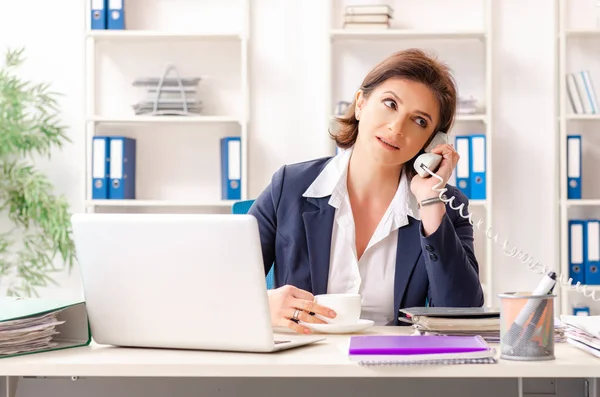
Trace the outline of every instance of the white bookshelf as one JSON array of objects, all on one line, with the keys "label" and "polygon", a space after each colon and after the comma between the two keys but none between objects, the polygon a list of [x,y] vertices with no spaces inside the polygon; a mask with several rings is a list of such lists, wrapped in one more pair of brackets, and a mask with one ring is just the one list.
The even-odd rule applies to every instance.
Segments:
[{"label": "white bookshelf", "polygon": [[[238,135],[241,139],[241,200],[248,198],[248,132],[250,109],[249,58],[250,24],[250,0],[191,2],[184,0],[130,0],[124,2],[126,26],[124,30],[92,30],[90,22],[90,1],[86,0],[85,15],[85,126],[85,171],[83,201],[87,212],[158,210],[202,212],[230,212],[234,201],[221,199],[219,138]],[[91,146],[94,135],[123,135],[137,139],[136,200],[93,200],[91,192]],[[202,77],[199,86],[204,104],[203,113],[186,116],[165,116],[135,115],[131,105],[143,98],[143,88],[132,86],[133,79],[139,77],[161,77],[168,64],[174,64],[180,76]],[[165,153],[159,153],[164,146]]]},{"label": "white bookshelf", "polygon": [[[463,17],[459,20],[448,19],[443,13],[444,7],[435,7],[436,2],[415,2],[403,0],[392,0],[384,2],[394,8],[394,19],[389,29],[345,29],[342,24],[345,5],[352,3],[341,0],[329,0],[329,19],[331,23],[329,31],[330,55],[328,64],[329,72],[327,119],[331,122],[337,101],[351,101],[355,90],[370,67],[392,53],[403,48],[415,47],[431,49],[436,53],[444,47],[450,47],[444,53],[455,52],[456,59],[457,48],[467,49],[475,47],[479,61],[478,65],[482,77],[479,82],[471,83],[471,89],[478,92],[478,100],[484,104],[484,112],[475,114],[457,114],[454,129],[451,136],[455,133],[467,134],[473,132],[486,134],[486,173],[487,183],[486,200],[474,200],[470,202],[470,210],[473,214],[474,223],[483,218],[483,231],[474,230],[476,253],[480,266],[480,273],[485,296],[485,305],[494,305],[493,298],[492,240],[485,237],[486,227],[493,226],[492,211],[492,145],[493,139],[492,130],[492,60],[492,0],[472,0],[472,7],[465,7]],[[465,28],[465,21],[475,21],[474,26]],[[427,15],[427,18],[410,18],[411,15]],[[335,144],[331,143],[331,152],[335,154]],[[364,64],[359,62],[358,58],[365,58]],[[462,81],[458,80],[460,94]],[[347,70],[360,70],[349,74]],[[442,53],[440,59],[447,62]],[[453,63],[449,62],[451,68],[455,69]],[[463,78],[470,72],[464,72]]]},{"label": "white bookshelf", "polygon": [[[559,177],[558,189],[556,193],[559,215],[558,220],[559,262],[558,273],[569,277],[569,230],[568,223],[570,219],[600,218],[600,187],[594,174],[600,165],[598,130],[600,129],[600,114],[576,114],[571,105],[567,89],[566,77],[568,73],[589,70],[596,95],[600,94],[600,76],[597,72],[600,60],[597,54],[600,47],[600,25],[596,21],[600,13],[600,8],[595,7],[596,2],[578,2],[574,0],[556,0],[554,5],[556,9],[557,47],[556,66],[558,83],[557,95],[558,127],[556,135],[559,159],[556,172]],[[567,162],[566,141],[569,134],[582,135],[582,199],[569,199],[567,193]],[[597,315],[600,305],[565,286],[558,289],[561,313],[571,314],[574,305],[580,304],[588,306],[593,313]],[[595,296],[600,297],[600,285],[586,285],[588,292],[595,291]]]}]

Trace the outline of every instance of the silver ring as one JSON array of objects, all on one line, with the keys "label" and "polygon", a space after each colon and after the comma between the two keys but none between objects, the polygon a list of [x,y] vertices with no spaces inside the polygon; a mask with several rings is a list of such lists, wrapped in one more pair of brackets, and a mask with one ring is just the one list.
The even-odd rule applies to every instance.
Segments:
[{"label": "silver ring", "polygon": [[298,318],[298,316],[301,310],[300,309],[296,309],[293,314],[292,319],[296,320],[300,320]]}]

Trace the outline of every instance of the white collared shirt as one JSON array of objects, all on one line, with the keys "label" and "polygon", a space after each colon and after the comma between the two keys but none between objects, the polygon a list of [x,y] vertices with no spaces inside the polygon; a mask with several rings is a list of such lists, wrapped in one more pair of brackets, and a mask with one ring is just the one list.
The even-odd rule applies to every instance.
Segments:
[{"label": "white collared shirt", "polygon": [[396,193],[371,238],[361,258],[357,260],[355,237],[355,224],[347,189],[347,171],[352,149],[347,149],[333,158],[304,193],[304,197],[324,197],[330,195],[329,204],[336,208],[332,233],[329,274],[328,280],[327,293],[360,293],[362,297],[362,309],[361,318],[372,320],[378,325],[385,325],[394,321],[397,315],[394,305],[394,283],[398,229],[408,224],[408,215],[419,220],[419,214],[416,199],[410,190],[407,178],[403,174]]}]

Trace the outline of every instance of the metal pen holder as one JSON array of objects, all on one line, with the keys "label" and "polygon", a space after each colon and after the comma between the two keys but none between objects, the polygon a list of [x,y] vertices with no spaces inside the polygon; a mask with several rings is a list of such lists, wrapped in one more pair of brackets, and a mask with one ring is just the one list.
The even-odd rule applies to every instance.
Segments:
[{"label": "metal pen holder", "polygon": [[501,300],[500,307],[500,359],[534,361],[555,359],[554,352],[554,299],[556,295],[549,294],[543,295],[532,295],[517,293],[507,293],[498,295]]}]

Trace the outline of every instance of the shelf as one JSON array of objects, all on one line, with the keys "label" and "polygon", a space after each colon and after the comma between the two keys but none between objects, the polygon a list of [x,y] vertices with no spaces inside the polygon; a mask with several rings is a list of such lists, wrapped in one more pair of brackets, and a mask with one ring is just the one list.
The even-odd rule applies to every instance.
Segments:
[{"label": "shelf", "polygon": [[94,116],[87,120],[91,122],[102,123],[122,124],[141,123],[179,123],[183,124],[196,123],[242,123],[239,118],[227,116],[132,116],[116,117]]},{"label": "shelf", "polygon": [[417,38],[440,39],[478,38],[484,38],[487,34],[483,31],[477,31],[451,30],[447,31],[406,29],[407,30],[397,29],[334,29],[330,31],[331,37],[341,39],[345,38],[356,39],[373,39],[396,38]]},{"label": "shelf", "polygon": [[[596,291],[600,292],[600,285],[586,284],[580,284],[580,289],[581,289],[585,288],[588,292],[592,291]],[[577,293],[577,291],[575,288],[576,282],[572,282],[572,283],[570,287],[566,285],[560,284],[561,288],[565,288],[566,289],[571,293]]]},{"label": "shelf", "polygon": [[87,37],[97,40],[143,40],[147,39],[158,40],[239,40],[243,37],[239,34],[231,33],[204,33],[182,32],[166,32],[147,30],[92,30],[87,32]]},{"label": "shelf", "polygon": [[[486,123],[487,121],[487,115],[485,114],[457,114],[456,117],[456,121],[464,122],[475,121]],[[332,120],[335,120],[335,118],[340,116],[331,115],[333,116],[330,116]]]},{"label": "shelf", "polygon": [[485,114],[457,114],[456,117],[456,121],[478,121],[486,123],[487,121],[487,115]]},{"label": "shelf", "polygon": [[570,207],[583,206],[600,206],[600,199],[569,199],[567,200],[566,201],[566,206]]},{"label": "shelf", "polygon": [[485,206],[487,204],[486,200],[469,200],[469,206]]},{"label": "shelf", "polygon": [[91,207],[95,206],[110,207],[231,207],[236,202],[235,200],[207,201],[156,200],[86,200],[86,206]]},{"label": "shelf", "polygon": [[600,29],[579,29],[575,30],[569,30],[565,31],[565,35],[568,37],[582,37],[589,36],[587,37],[595,36],[599,36],[600,38]]},{"label": "shelf", "polygon": [[567,120],[599,120],[600,122],[600,114],[568,114],[566,117]]}]

